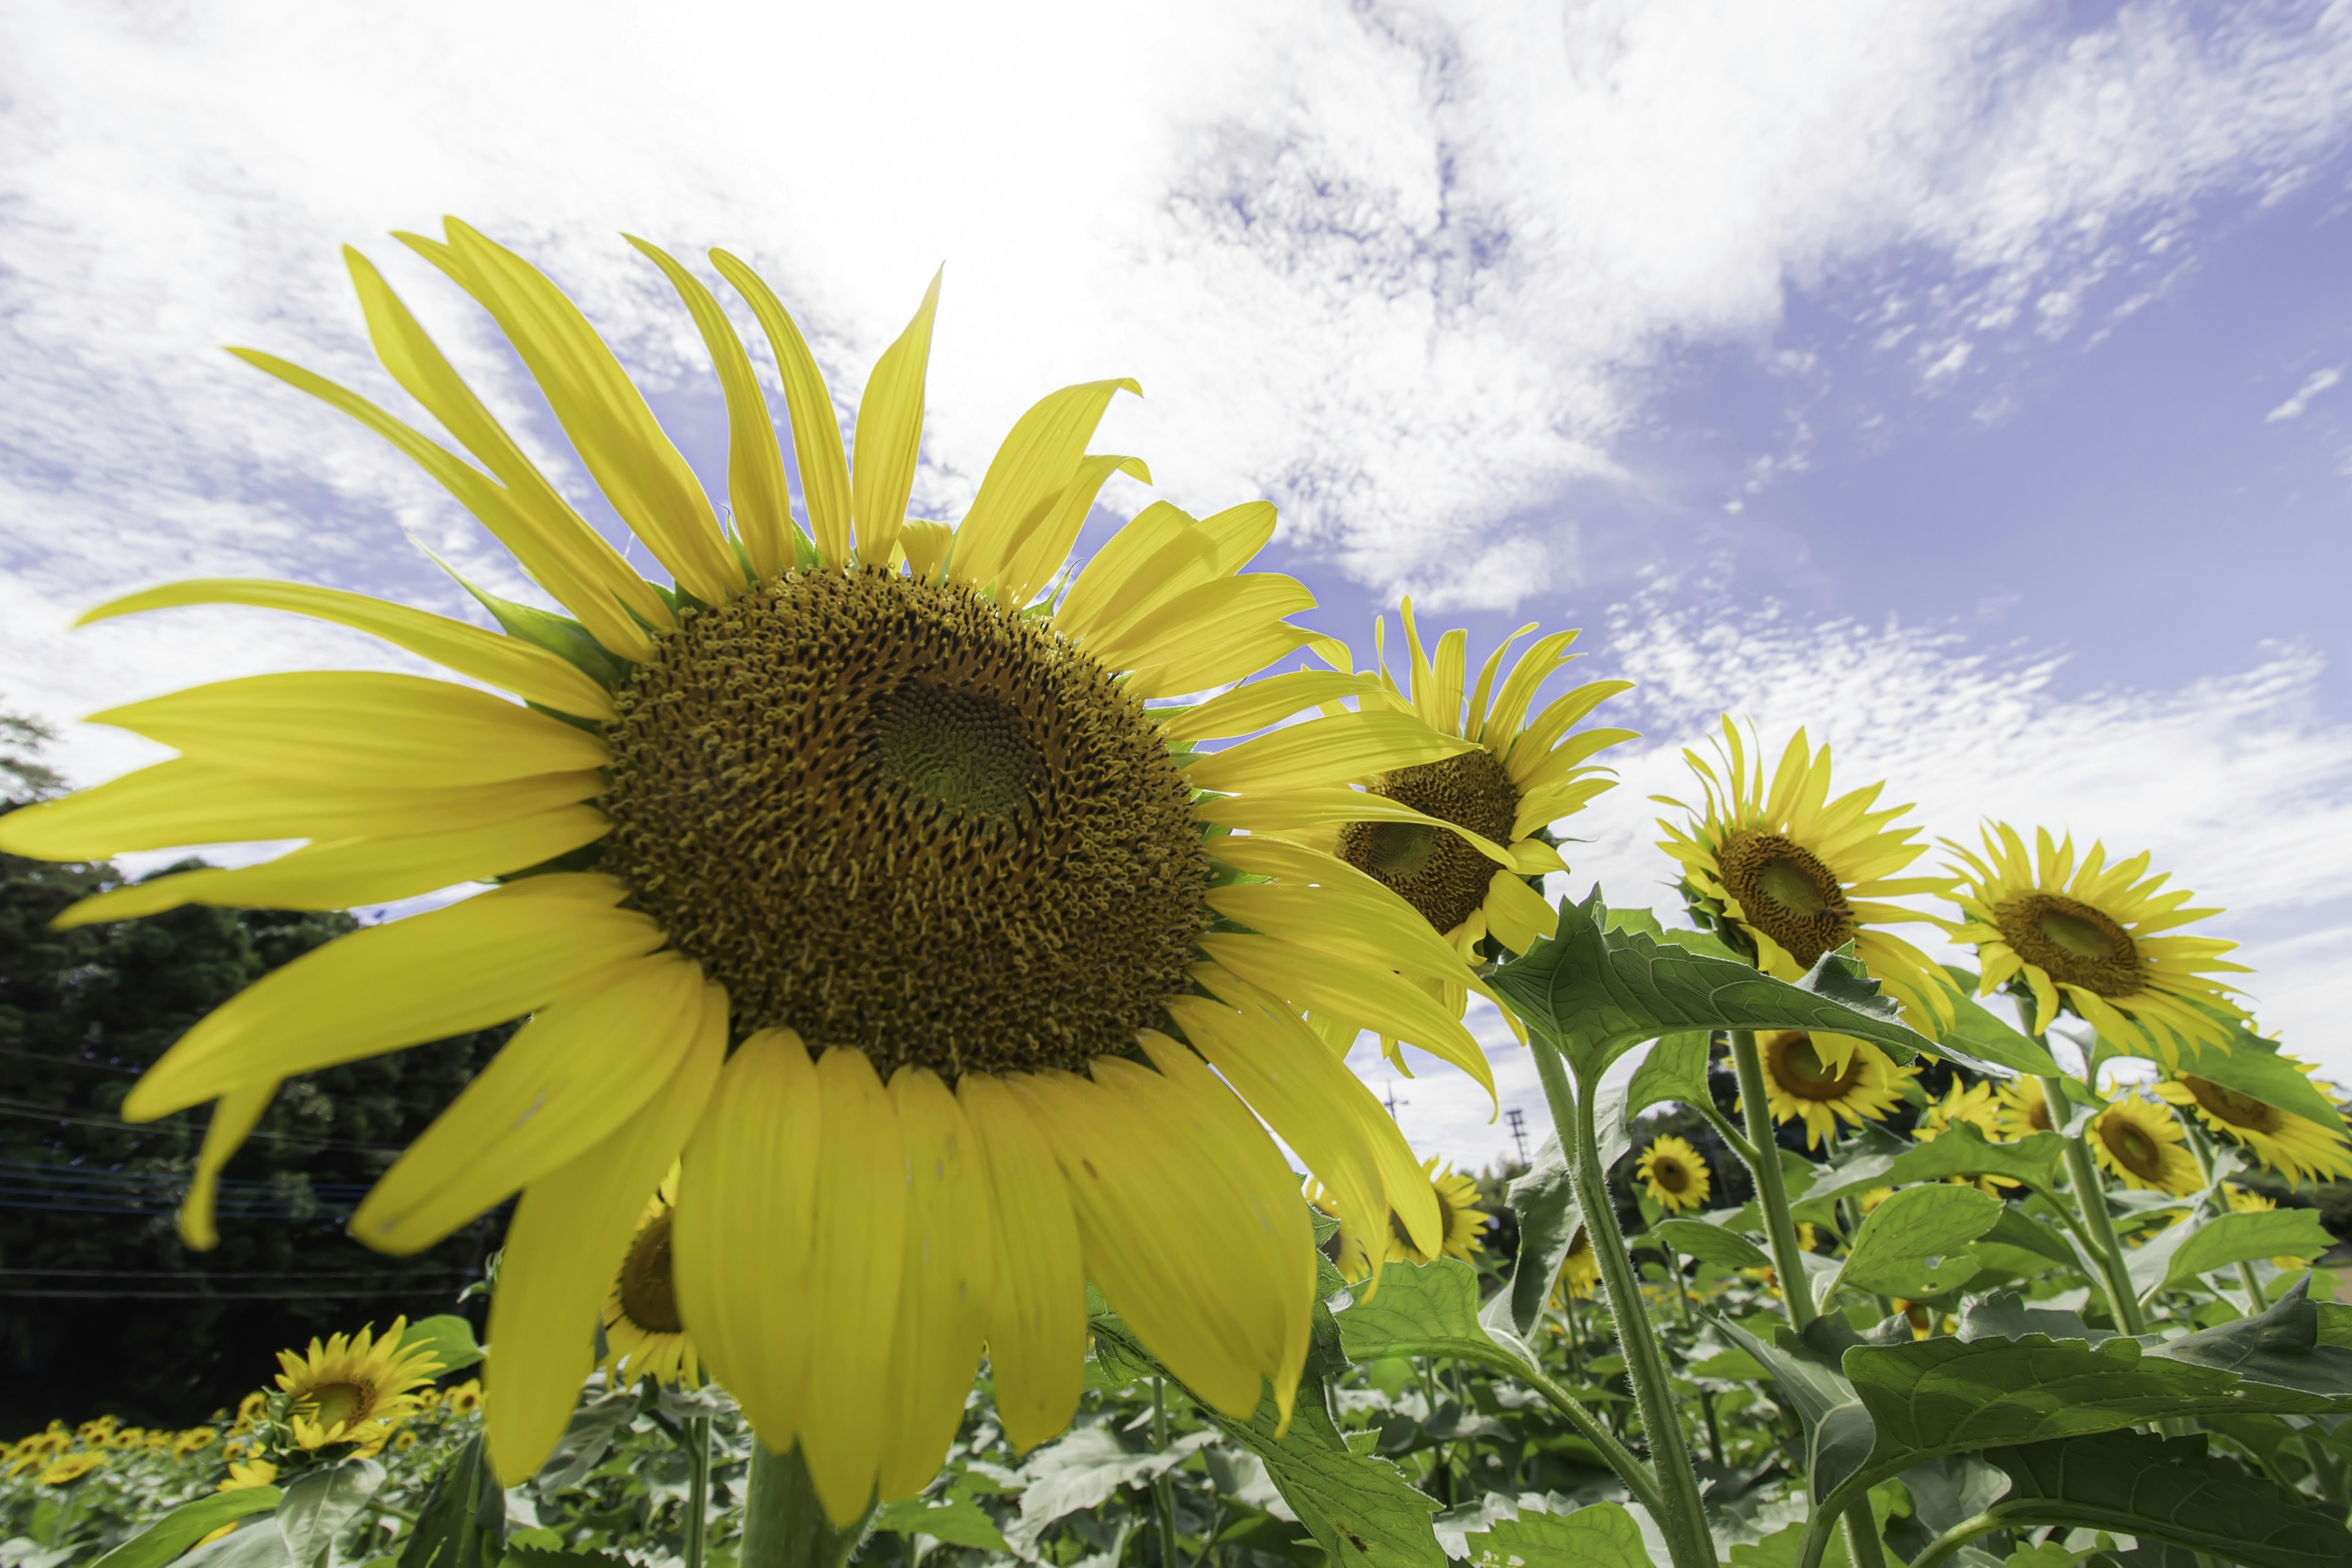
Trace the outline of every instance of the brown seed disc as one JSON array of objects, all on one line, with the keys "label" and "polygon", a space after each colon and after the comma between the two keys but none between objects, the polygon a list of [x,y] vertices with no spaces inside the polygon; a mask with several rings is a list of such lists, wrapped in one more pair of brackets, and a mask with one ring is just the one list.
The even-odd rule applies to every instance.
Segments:
[{"label": "brown seed disc", "polygon": [[[1339,856],[1395,891],[1443,933],[1451,933],[1482,907],[1497,865],[1474,847],[1443,829],[1414,823],[1360,822],[1343,826],[1337,847]],[[1520,795],[1500,762],[1483,749],[1377,776],[1367,787],[1369,793],[1391,799],[1437,819],[1464,826],[1503,847],[1510,844]]]},{"label": "brown seed disc", "polygon": [[964,1070],[1081,1069],[1097,1055],[1132,1049],[1137,1030],[1160,1021],[1163,999],[1186,990],[1194,942],[1209,924],[1206,860],[1185,784],[1140,705],[1104,668],[1034,618],[1006,615],[969,590],[872,573],[793,574],[715,608],[694,610],[616,696],[604,867],[730,995],[737,1036],[771,1025],[793,1027],[812,1047],[857,1047],[884,1076],[909,1062],[953,1079]]},{"label": "brown seed disc", "polygon": [[1857,1047],[1842,1072],[1832,1073],[1822,1058],[1808,1034],[1780,1030],[1766,1036],[1761,1043],[1774,1080],[1788,1095],[1822,1103],[1841,1100],[1861,1082],[1865,1069],[1863,1052]]},{"label": "brown seed disc", "polygon": [[2285,1112],[2267,1102],[2237,1092],[2213,1081],[2192,1075],[2183,1074],[2179,1080],[2190,1089],[2201,1108],[2218,1119],[2232,1126],[2266,1133],[2277,1132],[2284,1124]]},{"label": "brown seed disc", "polygon": [[647,1333],[677,1333],[685,1330],[675,1295],[672,1272],[672,1216],[667,1212],[658,1215],[639,1232],[624,1261],[617,1284],[620,1310],[634,1326]]},{"label": "brown seed disc", "polygon": [[1996,927],[2018,955],[2058,980],[2110,998],[2126,997],[2145,988],[2144,970],[2132,938],[2115,921],[2090,905],[2058,895],[2030,891],[2004,900],[1994,910]]},{"label": "brown seed disc", "polygon": [[2098,1130],[2102,1142],[2116,1162],[2144,1181],[2161,1185],[2167,1178],[2166,1165],[2160,1146],[2143,1128],[2124,1117],[2112,1115],[2102,1118]]},{"label": "brown seed disc", "polygon": [[1745,923],[1770,937],[1801,966],[1809,969],[1823,955],[1854,938],[1858,929],[1839,879],[1818,857],[1789,838],[1754,829],[1742,829],[1727,838],[1717,856],[1722,885],[1738,902]]}]

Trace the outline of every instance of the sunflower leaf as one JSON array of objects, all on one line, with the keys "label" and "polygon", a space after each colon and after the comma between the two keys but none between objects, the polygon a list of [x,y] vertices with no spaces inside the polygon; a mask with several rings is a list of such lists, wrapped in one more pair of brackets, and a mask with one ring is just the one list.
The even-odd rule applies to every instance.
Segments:
[{"label": "sunflower leaf", "polygon": [[1769,1254],[1743,1235],[1697,1219],[1674,1218],[1663,1220],[1653,1226],[1651,1233],[1683,1255],[1722,1267],[1738,1268],[1772,1267]]},{"label": "sunflower leaf", "polygon": [[276,1508],[283,1495],[279,1489],[270,1485],[205,1495],[171,1511],[148,1528],[98,1559],[91,1568],[159,1568],[181,1557],[206,1534],[249,1514]]},{"label": "sunflower leaf", "polygon": [[1801,984],[1791,985],[1733,961],[1696,952],[1636,931],[1607,931],[1610,913],[1597,889],[1583,905],[1562,900],[1555,932],[1494,973],[1492,983],[1533,1031],[1564,1052],[1581,1082],[1591,1085],[1615,1058],[1647,1039],[1715,1028],[1822,1030],[1868,1039],[1906,1062],[1930,1043],[1894,1019],[1894,1007],[1850,960],[1827,954]]},{"label": "sunflower leaf", "polygon": [[2312,1121],[2340,1135],[2347,1133],[2347,1123],[2335,1105],[2291,1059],[2278,1053],[2276,1045],[2241,1028],[2232,1048],[2225,1050],[2192,1042],[2181,1052],[2178,1071],[2205,1079],[2224,1088]]},{"label": "sunflower leaf", "polygon": [[1391,1262],[1382,1271],[1379,1292],[1334,1315],[1349,1359],[1364,1363],[1390,1356],[1441,1355],[1494,1365],[1514,1354],[1493,1340],[1481,1323],[1476,1273],[1459,1259],[1442,1258],[1426,1265]]},{"label": "sunflower leaf", "polygon": [[2326,1251],[2335,1243],[2313,1209],[2281,1209],[2263,1212],[2231,1213],[2200,1220],[2194,1217],[2179,1221],[2129,1253],[2126,1261],[2132,1281],[2144,1301],[2167,1289],[2189,1283],[2200,1275],[2242,1262],[2289,1254],[2307,1261]]},{"label": "sunflower leaf", "polygon": [[1521,1336],[1533,1332],[1582,1220],[1572,1193],[1570,1173],[1557,1134],[1546,1136],[1529,1170],[1512,1182],[1506,1196],[1517,1222],[1518,1246],[1508,1291],[1511,1323]]},{"label": "sunflower leaf", "polygon": [[471,1323],[465,1318],[453,1314],[442,1314],[421,1320],[409,1325],[401,1338],[404,1349],[415,1347],[429,1350],[440,1363],[435,1375],[440,1376],[472,1367],[481,1362],[484,1353],[476,1340]]},{"label": "sunflower leaf", "polygon": [[1949,995],[1955,1011],[1955,1023],[1938,1043],[1962,1047],[1970,1054],[2014,1076],[2062,1077],[2061,1068],[2043,1044],[2011,1026],[1975,1000],[1980,980],[1976,971],[1948,963],[1942,967],[1954,983],[1955,992]]},{"label": "sunflower leaf", "polygon": [[484,1568],[499,1561],[505,1536],[505,1496],[488,1461],[483,1436],[478,1431],[441,1471],[398,1562],[398,1568]]},{"label": "sunflower leaf", "polygon": [[2036,1132],[2017,1142],[1990,1143],[1976,1124],[1958,1121],[1930,1142],[1916,1144],[1889,1165],[1883,1184],[1894,1185],[1942,1181],[1951,1177],[2004,1176],[2045,1192],[2054,1187],[2065,1152],[2065,1142],[2054,1133]]},{"label": "sunflower leaf", "polygon": [[1697,1106],[1713,1104],[1708,1078],[1712,1037],[1707,1031],[1694,1031],[1666,1036],[1659,1039],[1643,1062],[1636,1068],[1627,1088],[1624,1107],[1626,1116],[1636,1116],[1652,1105],[1671,1101]]},{"label": "sunflower leaf", "polygon": [[2303,1497],[2229,1460],[2210,1455],[2203,1433],[2177,1438],[2114,1430],[2086,1436],[1986,1450],[1984,1457],[2010,1477],[2010,1490],[1987,1511],[2012,1529],[2048,1524],[2109,1531],[2218,1555],[2252,1568],[2318,1568],[2352,1561],[2352,1531]]},{"label": "sunflower leaf", "polygon": [[1522,1508],[1516,1518],[1498,1519],[1486,1529],[1465,1536],[1472,1568],[1511,1568],[1517,1564],[1552,1563],[1590,1563],[1595,1568],[1652,1568],[1653,1563],[1638,1523],[1622,1505],[1600,1501],[1564,1514]]},{"label": "sunflower leaf", "polygon": [[1967,1247],[1995,1226],[2004,1207],[2000,1201],[1970,1186],[1937,1184],[1901,1188],[1877,1205],[1858,1228],[1837,1284],[1866,1293],[1921,1299],[1950,1291],[1980,1268]]},{"label": "sunflower leaf", "polygon": [[351,1458],[305,1475],[286,1488],[275,1516],[294,1568],[325,1568],[331,1563],[336,1537],[386,1479],[383,1466],[371,1459]]},{"label": "sunflower leaf", "polygon": [[927,1535],[945,1545],[1008,1553],[1012,1550],[992,1517],[970,1498],[957,1498],[941,1504],[928,1504],[919,1497],[887,1504],[874,1515],[873,1529],[908,1535]]}]

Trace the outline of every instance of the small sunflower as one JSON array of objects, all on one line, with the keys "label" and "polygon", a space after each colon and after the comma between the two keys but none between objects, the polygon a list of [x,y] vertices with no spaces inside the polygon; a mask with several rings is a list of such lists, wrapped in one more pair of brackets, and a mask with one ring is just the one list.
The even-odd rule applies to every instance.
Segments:
[{"label": "small sunflower", "polygon": [[482,1405],[482,1389],[478,1381],[470,1379],[442,1392],[441,1408],[457,1415],[468,1415],[479,1410]]},{"label": "small sunflower", "polygon": [[216,1490],[226,1492],[250,1489],[273,1484],[279,1473],[277,1465],[266,1459],[231,1461],[226,1478],[218,1483]]},{"label": "small sunflower", "polygon": [[1803,730],[1792,735],[1768,785],[1760,752],[1750,765],[1746,742],[1727,715],[1715,763],[1686,748],[1683,755],[1705,790],[1704,813],[1665,795],[1653,798],[1690,813],[1687,826],[1658,820],[1666,836],[1659,846],[1682,867],[1685,896],[1702,922],[1753,947],[1759,967],[1782,980],[1798,981],[1824,954],[1852,942],[1857,958],[1924,1034],[1938,1038],[1955,1021],[1949,983],[1927,954],[1883,929],[1893,924],[1930,923],[1930,917],[1885,900],[1948,891],[1949,877],[1895,877],[1925,852],[1914,828],[1897,825],[1907,805],[1872,809],[1885,785],[1876,783],[1830,799],[1831,748],[1811,751]]},{"label": "small sunflower", "polygon": [[176,1458],[184,1458],[201,1451],[218,1440],[218,1433],[210,1427],[199,1427],[185,1430],[176,1435],[172,1443],[172,1450]]},{"label": "small sunflower", "polygon": [[2246,1149],[2260,1162],[2294,1180],[2326,1182],[2352,1177],[2352,1144],[2342,1134],[2313,1120],[2193,1074],[2182,1073],[2156,1084],[2154,1092],[2170,1104],[2193,1110],[2204,1126]]},{"label": "small sunflower", "polygon": [[1549,825],[1580,809],[1617,781],[1590,759],[1606,748],[1635,737],[1623,729],[1572,730],[1607,699],[1632,687],[1626,680],[1597,680],[1561,693],[1530,719],[1529,710],[1542,684],[1571,660],[1576,630],[1553,634],[1530,644],[1505,676],[1501,668],[1512,644],[1537,628],[1532,623],[1515,632],[1490,656],[1465,697],[1466,632],[1452,629],[1425,649],[1409,597],[1400,611],[1410,660],[1402,689],[1387,667],[1384,617],[1374,623],[1379,692],[1395,708],[1415,713],[1435,731],[1471,742],[1474,748],[1444,759],[1374,774],[1362,780],[1367,799],[1390,805],[1379,819],[1351,821],[1299,835],[1301,840],[1329,850],[1401,896],[1466,958],[1475,959],[1486,938],[1515,953],[1552,931],[1555,915],[1538,889],[1542,875],[1569,868],[1548,835]]},{"label": "small sunflower", "polygon": [[103,1451],[82,1451],[63,1456],[47,1466],[36,1479],[37,1485],[53,1487],[63,1486],[78,1480],[104,1465],[107,1456]]},{"label": "small sunflower", "polygon": [[2196,1160],[2186,1145],[2185,1132],[2173,1114],[2164,1107],[2131,1095],[2111,1103],[2093,1123],[2088,1143],[2098,1163],[2133,1190],[2154,1190],[2179,1195],[2196,1191],[2201,1182]]},{"label": "small sunflower", "polygon": [[[1376,1228],[1360,1223],[1333,1194],[1318,1187],[1311,1190],[1311,1202],[1341,1223],[1335,1240],[1339,1268],[1350,1281],[1369,1279],[1388,1263],[1427,1264],[1445,1256],[1469,1262],[1483,1247],[1480,1237],[1490,1216],[1476,1206],[1481,1199],[1474,1181],[1433,1156],[1421,1163],[1422,1173],[1442,1217],[1435,1248],[1421,1247],[1392,1210],[1387,1215],[1385,1225]],[[1376,1258],[1372,1250],[1377,1241],[1380,1250]]]},{"label": "small sunflower", "polygon": [[1865,1121],[1882,1121],[1904,1100],[1904,1083],[1917,1074],[1917,1068],[1899,1065],[1874,1044],[1849,1037],[1777,1030],[1761,1037],[1759,1043],[1769,1107],[1776,1123],[1801,1119],[1806,1126],[1809,1149],[1838,1134],[1840,1120],[1858,1129]]},{"label": "small sunflower", "polygon": [[1664,1136],[1651,1142],[1638,1160],[1636,1171],[1650,1194],[1671,1214],[1704,1207],[1711,1193],[1711,1170],[1694,1145],[1678,1136]]},{"label": "small sunflower", "polygon": [[1574,1299],[1592,1299],[1601,1279],[1601,1272],[1588,1230],[1580,1224],[1575,1231],[1561,1266],[1554,1294],[1555,1304],[1559,1304],[1563,1295]]},{"label": "small sunflower", "polygon": [[354,1335],[335,1334],[323,1343],[314,1338],[306,1354],[280,1351],[281,1372],[275,1382],[290,1399],[287,1418],[296,1442],[303,1448],[314,1450],[332,1445],[355,1445],[362,1455],[379,1450],[394,1427],[415,1411],[415,1389],[428,1383],[442,1368],[438,1358],[428,1347],[402,1345],[407,1321],[399,1317],[379,1340],[367,1326]]},{"label": "small sunflower", "polygon": [[641,1215],[637,1230],[615,1276],[602,1318],[608,1352],[604,1364],[615,1386],[650,1376],[661,1384],[699,1384],[697,1355],[677,1308],[672,1265],[672,1224],[677,1177],[675,1169]]},{"label": "small sunflower", "polygon": [[93,616],[211,602],[294,611],[373,632],[479,685],[378,672],[275,673],[197,688],[102,714],[181,754],[93,790],[0,817],[7,851],[69,861],[189,844],[305,839],[278,860],[156,879],[75,905],[66,925],[151,914],[184,902],[338,910],[495,879],[494,889],[346,935],[278,969],[194,1025],[130,1092],[124,1113],[143,1121],[215,1101],[182,1229],[209,1246],[216,1176],[289,1077],[523,1017],[530,1020],[369,1194],[352,1229],[380,1251],[412,1255],[520,1192],[488,1325],[499,1351],[489,1446],[506,1482],[527,1479],[558,1441],[594,1357],[586,1335],[662,1174],[680,1163],[673,1237],[678,1319],[771,1449],[800,1447],[833,1518],[920,1492],[950,1442],[985,1342],[1005,1429],[1026,1448],[1066,1426],[1083,1389],[1088,1278],[1204,1402],[1245,1419],[1268,1388],[1287,1416],[1311,1331],[1312,1234],[1272,1131],[1363,1213],[1396,1212],[1420,1247],[1440,1246],[1440,1216],[1390,1119],[1305,1019],[1416,1044],[1493,1085],[1480,1044],[1424,987],[1482,984],[1408,904],[1340,859],[1234,826],[1254,805],[1302,796],[1309,816],[1355,781],[1475,749],[1370,699],[1377,685],[1340,669],[1251,677],[1325,639],[1288,620],[1314,601],[1293,579],[1244,572],[1276,524],[1263,500],[1201,518],[1149,505],[1075,572],[1068,558],[1105,481],[1142,463],[1085,450],[1121,379],[1053,392],[1015,422],[958,526],[910,518],[937,285],[868,378],[848,450],[821,373],[775,293],[730,255],[712,253],[774,351],[797,461],[790,469],[751,354],[706,283],[646,244],[702,335],[729,410],[728,505],[712,499],[587,318],[524,258],[453,220],[444,240],[401,237],[489,312],[611,508],[671,581],[645,579],[532,462],[365,258],[347,257],[384,369],[455,437],[448,446],[351,391],[268,353],[240,357],[352,416],[411,457],[499,537],[563,616],[476,594],[506,635],[338,589],[218,580],[133,594]]},{"label": "small sunflower", "polygon": [[1998,1106],[1994,1114],[2000,1141],[2016,1142],[2035,1132],[2054,1131],[2041,1082],[2033,1077],[2022,1077],[2005,1083],[1997,1090]]},{"label": "small sunflower", "polygon": [[[1969,1085],[1955,1078],[1944,1098],[1930,1104],[1912,1133],[1916,1142],[1931,1142],[1955,1125],[1964,1122],[1977,1127],[1990,1143],[2002,1137],[2002,1102],[1992,1082],[1985,1079]],[[1987,1173],[1972,1183],[1985,1192],[1999,1196],[2002,1190],[2021,1185],[2015,1179]],[[1954,1182],[1965,1182],[1966,1178],[1953,1177]]]},{"label": "small sunflower", "polygon": [[2070,837],[2054,842],[2046,829],[2038,829],[2032,852],[2009,824],[1996,822],[1982,828],[1983,857],[1947,841],[1967,868],[1954,898],[1967,918],[1949,926],[1954,939],[1977,946],[1981,964],[1980,994],[2020,981],[2032,992],[2037,1026],[2045,1030],[2065,1007],[2085,1019],[2111,1046],[2176,1063],[2183,1047],[2228,1049],[2245,1016],[2218,974],[2248,972],[2223,957],[2236,943],[2180,933],[2182,928],[2221,910],[2187,908],[2194,895],[2187,890],[2161,891],[2169,874],[2148,875],[2147,853],[2108,866],[2103,845],[2095,843],[2079,859]]}]

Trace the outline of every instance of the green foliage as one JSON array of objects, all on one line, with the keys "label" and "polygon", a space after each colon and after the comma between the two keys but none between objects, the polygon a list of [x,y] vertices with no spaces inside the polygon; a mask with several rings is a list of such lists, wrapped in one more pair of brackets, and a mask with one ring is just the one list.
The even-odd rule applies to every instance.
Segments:
[{"label": "green foliage", "polygon": [[255,1512],[276,1510],[284,1494],[273,1485],[226,1492],[216,1492],[175,1508],[153,1524],[98,1559],[94,1568],[163,1568],[215,1531]]},{"label": "green foliage", "polygon": [[1857,1232],[1837,1280],[1841,1286],[1870,1293],[1920,1298],[1938,1295],[1956,1288],[1979,1270],[1968,1246],[1994,1226],[2003,1210],[2000,1201],[1970,1187],[1949,1185],[1907,1186],[1887,1197],[1867,1216]]},{"label": "green foliage", "polygon": [[1540,1563],[1574,1563],[1596,1568],[1652,1568],[1652,1560],[1635,1521],[1621,1505],[1601,1502],[1565,1515],[1527,1510],[1465,1537],[1474,1568],[1514,1568]]}]

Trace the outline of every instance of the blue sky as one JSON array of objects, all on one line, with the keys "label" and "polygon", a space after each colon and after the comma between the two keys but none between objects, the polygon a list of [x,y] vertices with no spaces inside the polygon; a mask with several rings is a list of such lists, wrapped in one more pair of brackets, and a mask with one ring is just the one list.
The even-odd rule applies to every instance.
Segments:
[{"label": "blue sky", "polygon": [[[1935,833],[1961,837],[1986,813],[2147,849],[2230,914],[2267,1026],[2352,1080],[2331,977],[2352,927],[2352,702],[2345,509],[2352,481],[2351,13],[2345,6],[2009,4],[1240,5],[1176,6],[620,7],[415,5],[395,29],[324,6],[11,6],[0,39],[0,681],[10,701],[58,720],[205,676],[393,658],[359,638],[248,613],[183,612],[67,635],[74,610],[126,589],[187,574],[293,575],[459,607],[407,534],[496,587],[529,592],[470,522],[372,438],[226,359],[220,342],[256,343],[399,403],[367,361],[337,247],[362,244],[582,494],[574,464],[478,320],[384,234],[457,212],[530,254],[583,298],[711,484],[724,491],[719,402],[676,300],[617,232],[746,255],[793,304],[845,403],[943,258],[948,267],[918,506],[954,518],[1013,415],[1051,386],[1113,373],[1140,378],[1097,445],[1147,457],[1161,493],[1197,510],[1269,494],[1285,510],[1274,557],[1322,597],[1324,626],[1357,643],[1401,592],[1482,644],[1525,620],[1585,626],[1592,669],[1636,679],[1622,787],[1587,813],[1567,890],[1661,899],[1647,794],[1676,787],[1677,752],[1725,709],[1835,742],[1843,780],[1885,778]],[[1404,1116],[1417,1142],[1481,1163],[1503,1142],[1460,1086],[1424,1082]],[[74,730],[64,759],[92,781],[146,755],[121,736]],[[1153,493],[1118,480],[1096,533]],[[1532,1073],[1507,1058],[1506,1091],[1533,1104]]]}]

